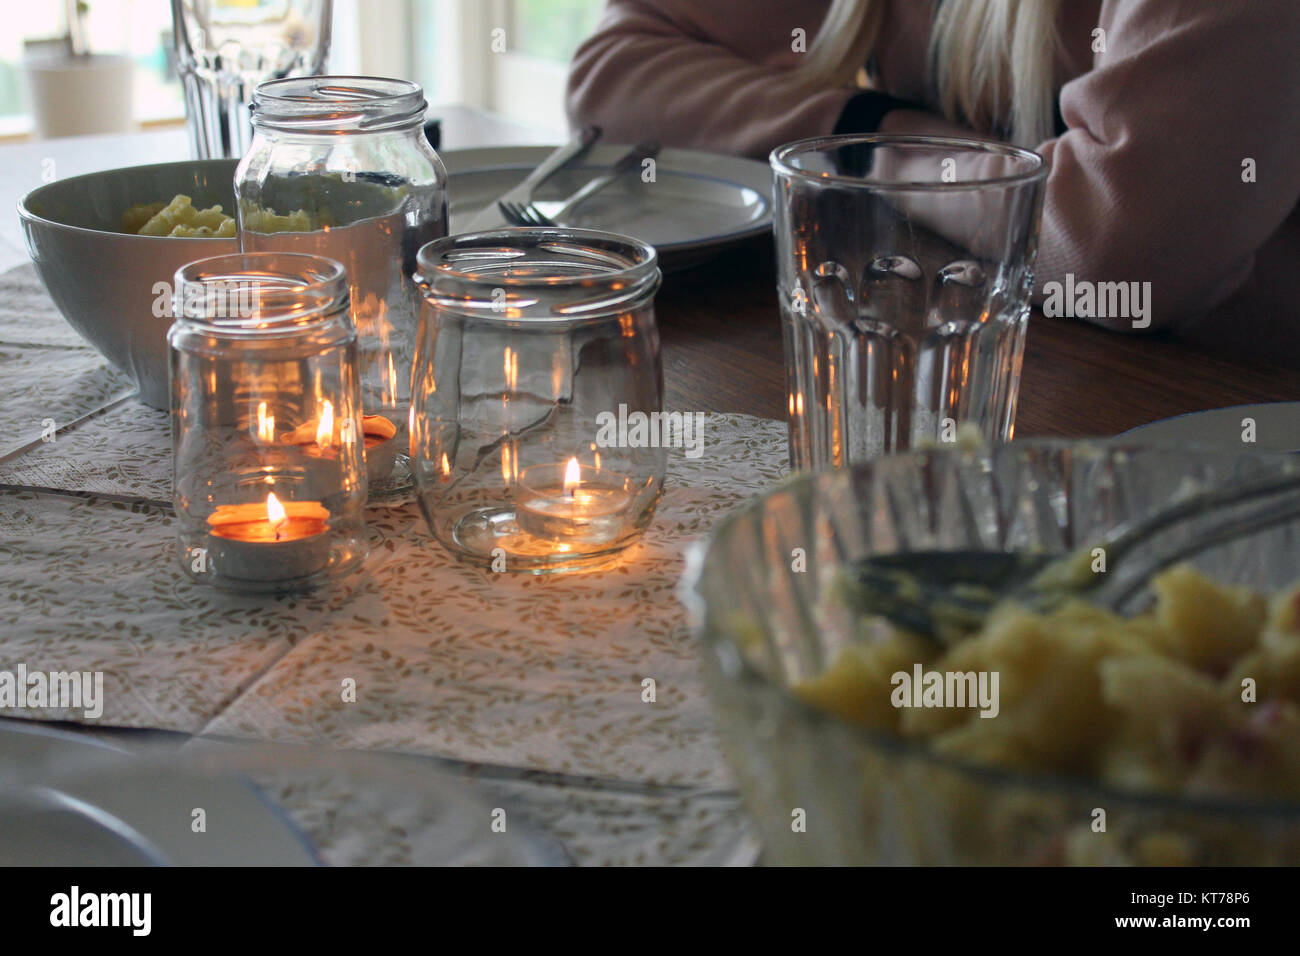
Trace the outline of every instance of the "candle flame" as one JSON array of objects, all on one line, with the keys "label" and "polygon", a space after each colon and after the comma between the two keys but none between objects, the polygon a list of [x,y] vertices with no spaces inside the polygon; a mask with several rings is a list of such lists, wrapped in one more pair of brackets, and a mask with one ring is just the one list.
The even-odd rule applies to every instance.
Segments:
[{"label": "candle flame", "polygon": [[316,433],[316,444],[322,448],[330,447],[333,438],[334,422],[334,416],[332,404],[329,400],[325,400]]},{"label": "candle flame", "polygon": [[566,496],[572,496],[575,490],[581,482],[581,474],[579,462],[575,456],[568,461],[566,466],[563,481],[563,491]]},{"label": "candle flame", "polygon": [[274,493],[268,493],[266,506],[268,519],[271,524],[278,532],[279,526],[283,524],[287,518],[286,511]]},{"label": "candle flame", "polygon": [[267,414],[267,402],[259,402],[257,413],[257,436],[260,441],[271,442],[275,440],[275,417]]}]

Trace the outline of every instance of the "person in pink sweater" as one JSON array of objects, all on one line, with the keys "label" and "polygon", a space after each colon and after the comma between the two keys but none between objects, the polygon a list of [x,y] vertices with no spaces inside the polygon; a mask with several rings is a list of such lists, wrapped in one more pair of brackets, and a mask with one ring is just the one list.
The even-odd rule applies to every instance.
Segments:
[{"label": "person in pink sweater", "polygon": [[[664,143],[762,158],[781,143],[818,135],[869,132],[972,136],[1011,141],[1040,151],[1051,163],[1036,272],[1035,302],[1080,282],[1150,282],[1149,330],[1167,329],[1230,354],[1300,367],[1300,162],[1300,1],[1287,0],[609,0],[602,22],[576,53],[569,72],[568,111],[573,124],[600,124],[609,140],[631,142],[653,136]],[[1091,317],[1100,324],[1132,331],[1129,318]]]}]

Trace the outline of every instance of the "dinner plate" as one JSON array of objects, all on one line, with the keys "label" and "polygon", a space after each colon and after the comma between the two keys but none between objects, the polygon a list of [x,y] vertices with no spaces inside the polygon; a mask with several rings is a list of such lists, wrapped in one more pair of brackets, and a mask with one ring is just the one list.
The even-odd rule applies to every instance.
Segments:
[{"label": "dinner plate", "polygon": [[[1289,452],[1300,452],[1300,401],[1234,406],[1189,413],[1141,425],[1127,431],[1121,436],[1159,444],[1190,444],[1228,450],[1247,450]],[[1246,443],[1243,438],[1250,426],[1247,419],[1254,423],[1254,444]]]},{"label": "dinner plate", "polygon": [[[92,738],[38,726],[0,725],[0,778],[11,784],[0,791],[0,865],[200,865],[215,866],[238,865],[310,866],[319,862],[306,840],[266,797],[248,782],[237,779],[211,779],[150,763],[147,774],[132,774],[133,755]],[[195,809],[203,810],[203,831],[194,832]],[[11,783],[18,778],[24,783],[20,789]]]},{"label": "dinner plate", "polygon": [[[562,225],[603,230],[632,236],[656,246],[664,270],[682,269],[706,260],[728,246],[771,230],[771,175],[769,166],[755,160],[685,149],[664,149],[656,160],[653,182],[629,173],[575,209]],[[554,148],[545,146],[476,148],[440,151],[450,178],[450,232],[463,232],[475,215],[525,178]],[[631,147],[614,144],[599,144],[581,161],[559,172],[539,188],[533,198],[545,214],[548,203],[558,204],[599,173],[605,171]]]}]

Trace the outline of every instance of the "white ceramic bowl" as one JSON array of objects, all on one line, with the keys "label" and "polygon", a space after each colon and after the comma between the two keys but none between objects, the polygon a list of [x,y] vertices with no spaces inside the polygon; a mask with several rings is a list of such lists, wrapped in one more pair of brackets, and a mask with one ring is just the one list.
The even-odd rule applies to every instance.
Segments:
[{"label": "white ceramic bowl", "polygon": [[18,206],[29,252],[50,295],[68,322],[112,364],[134,378],[143,403],[166,411],[169,407],[167,330],[170,326],[170,287],[176,269],[193,260],[237,251],[237,239],[147,237],[120,233],[121,214],[135,203],[170,201],[177,193],[187,194],[200,209],[219,203],[228,214],[234,214],[233,181],[237,159],[174,162],[110,170],[59,180],[31,191]]}]

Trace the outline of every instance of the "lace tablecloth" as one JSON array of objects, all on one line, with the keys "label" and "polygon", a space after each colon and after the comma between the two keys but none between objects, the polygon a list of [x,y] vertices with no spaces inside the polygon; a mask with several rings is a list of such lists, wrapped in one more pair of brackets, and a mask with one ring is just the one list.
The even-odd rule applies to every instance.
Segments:
[{"label": "lace tablecloth", "polygon": [[[559,826],[571,856],[585,862],[718,860],[744,829],[716,744],[696,653],[675,594],[685,545],[736,505],[780,479],[786,457],[784,424],[737,415],[707,417],[704,455],[693,461],[674,451],[660,508],[644,539],[611,571],[538,577],[499,574],[460,563],[431,538],[414,503],[369,510],[371,553],[362,572],[327,590],[303,596],[239,598],[192,584],[176,565],[170,508],[170,454],[166,416],[125,397],[130,386],[62,324],[28,266],[0,276],[0,367],[7,387],[0,413],[0,669],[103,671],[105,707],[97,724],[355,748],[388,749],[555,775],[540,783],[504,783],[533,792],[533,817],[541,827]],[[84,721],[81,711],[0,709],[2,716]],[[663,811],[656,798],[678,805],[694,791],[707,797],[697,813]],[[593,780],[590,802],[564,778]],[[644,796],[644,785],[668,785],[674,797]],[[643,679],[655,681],[655,701],[643,700]],[[342,688],[355,680],[356,701],[346,703]],[[43,442],[51,418],[60,432]],[[598,825],[610,813],[624,825]]]}]

